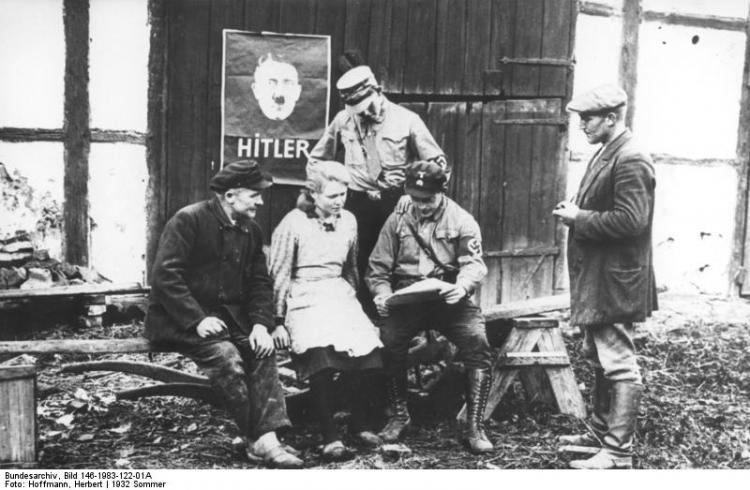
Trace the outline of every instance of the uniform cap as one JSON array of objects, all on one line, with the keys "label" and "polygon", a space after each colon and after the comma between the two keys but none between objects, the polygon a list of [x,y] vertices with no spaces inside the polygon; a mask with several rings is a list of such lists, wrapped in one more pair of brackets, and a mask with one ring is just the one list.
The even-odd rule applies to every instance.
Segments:
[{"label": "uniform cap", "polygon": [[433,161],[417,161],[410,164],[405,171],[405,191],[410,195],[420,198],[427,198],[437,193],[445,191],[447,180],[447,176],[445,170],[437,163]]},{"label": "uniform cap", "polygon": [[216,192],[224,192],[231,189],[239,188],[243,188],[260,191],[267,188],[272,185],[272,177],[262,172],[257,162],[253,160],[240,160],[232,163],[224,167],[212,178],[209,187]]},{"label": "uniform cap", "polygon": [[576,96],[569,102],[566,108],[567,111],[581,113],[596,113],[621,107],[627,103],[627,93],[620,87],[613,84],[609,84],[599,86]]},{"label": "uniform cap", "polygon": [[354,106],[357,112],[361,110],[360,106],[366,106],[369,98],[374,95],[377,84],[375,77],[369,66],[361,65],[350,69],[343,74],[335,84],[344,102],[348,106]]}]

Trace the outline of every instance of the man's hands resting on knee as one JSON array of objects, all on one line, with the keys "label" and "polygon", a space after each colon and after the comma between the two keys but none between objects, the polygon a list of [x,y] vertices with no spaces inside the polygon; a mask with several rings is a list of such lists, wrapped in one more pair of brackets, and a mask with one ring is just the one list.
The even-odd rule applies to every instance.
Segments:
[{"label": "man's hands resting on knee", "polygon": [[249,337],[250,346],[258,358],[262,358],[267,357],[274,353],[274,342],[266,327],[260,324],[255,324]]},{"label": "man's hands resting on knee", "polygon": [[220,318],[212,316],[207,316],[200,322],[196,328],[196,332],[198,336],[205,339],[206,338],[217,336],[227,330],[227,326]]}]

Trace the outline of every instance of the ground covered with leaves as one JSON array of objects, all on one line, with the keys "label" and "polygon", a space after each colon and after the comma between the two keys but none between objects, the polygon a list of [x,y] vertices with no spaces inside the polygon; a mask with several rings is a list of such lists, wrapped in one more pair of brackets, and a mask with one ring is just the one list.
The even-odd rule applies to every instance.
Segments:
[{"label": "ground covered with leaves", "polygon": [[[743,300],[701,296],[662,296],[662,309],[638,330],[636,341],[646,386],[640,414],[635,463],[638,468],[750,468],[750,303]],[[185,397],[147,397],[138,401],[117,401],[114,392],[153,383],[140,378],[117,373],[95,372],[68,375],[58,370],[65,363],[90,359],[86,356],[37,356],[41,394],[38,404],[40,467],[49,468],[252,468],[237,441],[238,429],[224,411]],[[450,418],[419,424],[403,441],[410,452],[395,454],[361,449],[352,461],[327,465],[321,461],[318,435],[311,423],[288,430],[284,435],[285,441],[301,450],[308,467],[343,468],[565,468],[570,457],[557,452],[556,436],[584,430],[584,423],[542,404],[528,402],[519,384],[504,398],[488,428],[496,449],[490,454],[478,457],[468,454],[458,440],[458,427]],[[139,334],[139,323],[89,330],[61,328],[39,334],[45,338],[104,338],[129,337]],[[562,324],[575,372],[586,399],[592,374],[579,356],[580,334]],[[157,354],[153,361],[194,372],[193,364],[173,354]],[[133,360],[147,360],[145,355],[120,355]]]}]

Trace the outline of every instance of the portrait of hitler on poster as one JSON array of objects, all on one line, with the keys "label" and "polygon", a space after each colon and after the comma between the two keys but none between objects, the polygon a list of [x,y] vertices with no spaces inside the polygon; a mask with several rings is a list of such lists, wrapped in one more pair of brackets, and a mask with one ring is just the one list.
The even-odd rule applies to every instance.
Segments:
[{"label": "portrait of hitler on poster", "polygon": [[265,170],[272,174],[275,182],[299,184],[305,182],[305,166],[309,152],[324,132],[327,124],[330,96],[330,36],[223,30],[224,66],[222,84],[222,166],[235,161],[247,159],[257,160]]}]

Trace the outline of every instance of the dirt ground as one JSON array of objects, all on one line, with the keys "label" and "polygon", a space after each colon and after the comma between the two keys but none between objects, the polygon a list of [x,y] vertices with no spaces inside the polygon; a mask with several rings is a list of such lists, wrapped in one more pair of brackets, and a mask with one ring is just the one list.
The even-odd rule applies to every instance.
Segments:
[{"label": "dirt ground", "polygon": [[[638,330],[636,342],[647,388],[640,415],[636,451],[637,468],[750,468],[750,301],[717,297],[662,295],[660,311]],[[115,401],[114,391],[150,384],[150,380],[114,373],[60,374],[61,364],[89,359],[85,356],[38,356],[39,384],[46,395],[38,403],[40,467],[53,468],[252,468],[235,442],[237,428],[223,411],[184,397],[155,397],[132,401]],[[555,436],[583,430],[583,422],[557,413],[551,406],[527,402],[520,384],[505,397],[488,429],[497,449],[481,458],[468,454],[457,439],[458,427],[449,419],[421,424],[403,441],[412,454],[399,457],[361,449],[354,460],[325,466],[319,456],[319,442],[313,425],[296,427],[283,434],[285,441],[301,450],[308,466],[331,468],[565,468],[570,456],[558,454]],[[137,323],[84,331],[65,328],[43,333],[43,337],[80,338],[132,337],[140,328]],[[587,399],[591,373],[579,357],[580,335],[563,322],[563,329],[577,378]],[[158,354],[153,360],[193,372],[195,366],[173,354]],[[146,355],[131,355],[131,359],[146,360]]]}]

